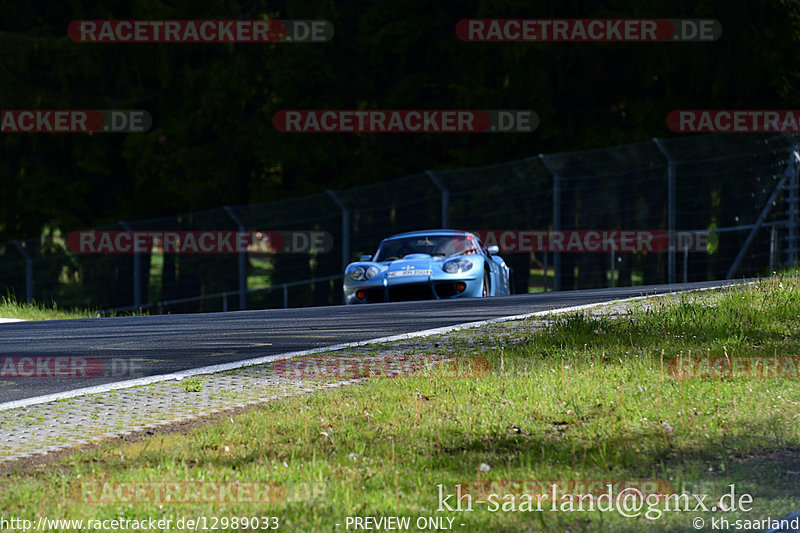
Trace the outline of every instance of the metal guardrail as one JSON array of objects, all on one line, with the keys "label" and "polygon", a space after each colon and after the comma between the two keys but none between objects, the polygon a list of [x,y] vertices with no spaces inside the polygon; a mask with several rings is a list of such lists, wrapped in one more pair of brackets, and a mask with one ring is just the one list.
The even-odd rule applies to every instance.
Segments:
[{"label": "metal guardrail", "polygon": [[[240,295],[240,291],[238,290],[225,291],[216,293],[177,299],[166,300],[150,303],[145,303],[138,307],[130,306],[124,307],[120,307],[98,311],[100,315],[112,314],[120,312],[133,311],[140,313],[145,309],[157,308],[159,314],[163,314],[163,310],[168,306],[217,298],[222,298],[223,306],[223,312],[228,312],[228,297]],[[309,285],[315,283],[334,280],[343,278],[343,275],[335,275],[274,285],[257,289],[251,289],[247,290],[248,295],[261,292],[269,292],[279,289],[283,291],[283,308],[289,308],[288,289],[296,286]]]}]

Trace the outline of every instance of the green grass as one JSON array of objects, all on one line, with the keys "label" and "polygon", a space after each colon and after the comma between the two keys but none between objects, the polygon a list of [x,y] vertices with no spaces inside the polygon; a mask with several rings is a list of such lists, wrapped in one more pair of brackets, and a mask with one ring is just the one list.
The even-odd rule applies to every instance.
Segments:
[{"label": "green grass", "polygon": [[203,388],[202,382],[197,378],[192,377],[184,380],[180,384],[184,391],[189,392],[201,392]]},{"label": "green grass", "polygon": [[543,268],[537,269],[532,268],[529,272],[528,293],[536,293],[550,291],[552,290],[553,282],[553,270],[551,265],[546,276]]},{"label": "green grass", "polygon": [[249,257],[250,265],[248,272],[247,283],[248,288],[252,290],[257,289],[267,288],[272,285],[271,278],[273,273],[274,267],[272,260],[268,257],[261,256],[254,254]]},{"label": "green grass", "polygon": [[[622,317],[591,318],[580,314],[565,316],[544,332],[509,330],[529,341],[477,352],[461,342],[452,355],[486,357],[490,372],[457,378],[446,374],[402,379],[375,379],[360,385],[282,400],[184,433],[158,434],[134,443],[114,442],[69,456],[45,467],[7,472],[0,483],[0,506],[5,516],[81,518],[216,516],[277,516],[284,531],[345,531],[346,516],[394,516],[454,518],[453,531],[693,531],[692,518],[736,520],[778,518],[797,507],[797,473],[800,469],[800,401],[796,379],[675,379],[667,369],[673,358],[691,355],[800,355],[800,288],[797,278],[778,277],[747,288],[713,293],[700,303],[687,295],[649,309],[642,307]],[[489,512],[486,505],[475,506],[473,512],[439,512],[438,484],[454,494],[456,483],[479,480],[662,480],[679,491],[709,495],[705,502],[711,508],[734,483],[737,498],[746,492],[754,497],[750,513],[670,512],[655,520],[622,517],[616,512],[551,511],[548,502],[542,512]],[[89,504],[81,502],[75,488],[79,482],[172,481],[237,480],[283,484],[294,497],[268,504]]]},{"label": "green grass", "polygon": [[[531,268],[529,272],[528,293],[537,293],[551,291],[553,290],[553,280],[554,276],[552,264],[550,265],[546,276],[543,268]],[[614,279],[612,284],[611,273],[609,270],[606,274],[606,286],[609,287],[617,286],[620,272],[617,269],[614,273]],[[643,285],[643,275],[641,271],[633,270],[631,277],[631,281],[633,285]],[[579,270],[576,266],[574,273],[576,280],[579,276]]]},{"label": "green grass", "polygon": [[18,302],[14,297],[0,297],[0,318],[12,318],[32,320],[51,320],[62,319],[85,318],[96,316],[97,315],[87,310],[71,309],[61,309],[54,302],[49,306],[35,302],[31,304]]}]

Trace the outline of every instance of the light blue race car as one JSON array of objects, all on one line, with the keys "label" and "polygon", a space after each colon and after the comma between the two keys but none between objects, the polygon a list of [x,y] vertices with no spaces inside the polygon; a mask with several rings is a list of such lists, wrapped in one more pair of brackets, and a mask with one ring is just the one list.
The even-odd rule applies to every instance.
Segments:
[{"label": "light blue race car", "polygon": [[343,287],[346,304],[495,296],[510,294],[510,270],[498,253],[498,247],[492,246],[486,248],[476,236],[468,232],[443,229],[411,232],[394,235],[382,241],[374,257],[369,255],[362,256],[360,261],[349,264],[345,270]]}]

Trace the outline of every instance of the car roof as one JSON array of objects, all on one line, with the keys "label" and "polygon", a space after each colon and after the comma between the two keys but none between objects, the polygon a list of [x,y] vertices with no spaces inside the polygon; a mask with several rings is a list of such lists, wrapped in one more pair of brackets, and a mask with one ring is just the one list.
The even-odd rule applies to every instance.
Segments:
[{"label": "car roof", "polygon": [[395,239],[393,238],[411,237],[434,236],[470,235],[473,235],[470,233],[462,230],[442,229],[434,229],[430,230],[423,230],[401,233],[393,235],[383,240]]}]

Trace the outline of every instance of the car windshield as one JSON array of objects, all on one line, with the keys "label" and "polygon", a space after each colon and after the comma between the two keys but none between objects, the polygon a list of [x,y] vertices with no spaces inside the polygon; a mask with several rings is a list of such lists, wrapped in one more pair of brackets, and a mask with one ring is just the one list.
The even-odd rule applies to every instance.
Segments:
[{"label": "car windshield", "polygon": [[478,248],[474,238],[461,235],[444,235],[440,236],[427,236],[407,237],[388,239],[382,242],[374,260],[379,262],[400,259],[410,254],[421,253],[439,257],[460,254],[478,253]]}]

